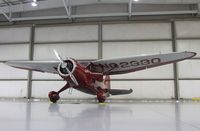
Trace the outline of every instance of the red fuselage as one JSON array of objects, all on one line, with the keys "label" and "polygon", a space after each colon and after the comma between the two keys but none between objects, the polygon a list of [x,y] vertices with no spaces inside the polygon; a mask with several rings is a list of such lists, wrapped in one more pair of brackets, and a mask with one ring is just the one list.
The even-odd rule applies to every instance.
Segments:
[{"label": "red fuselage", "polygon": [[[69,85],[73,87],[73,88],[83,92],[86,93],[96,95],[98,91],[98,88],[95,86],[99,86],[94,84],[97,82],[100,83],[104,84],[103,83],[103,74],[99,73],[93,73],[90,71],[85,67],[76,62],[76,66],[74,71],[73,74],[78,82],[78,86],[75,86],[73,82],[70,78],[69,76],[65,77],[60,76],[69,83]],[[102,87],[98,87],[100,88]]]}]

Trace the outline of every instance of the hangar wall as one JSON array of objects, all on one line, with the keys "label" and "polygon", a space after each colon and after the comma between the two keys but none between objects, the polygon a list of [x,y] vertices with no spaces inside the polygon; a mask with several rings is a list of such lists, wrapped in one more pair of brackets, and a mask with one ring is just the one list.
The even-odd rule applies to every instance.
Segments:
[{"label": "hangar wall", "polygon": [[194,58],[188,61],[183,62],[179,64],[178,63],[179,69],[179,74],[180,82],[179,80],[180,88],[180,97],[183,98],[199,97],[200,88],[199,83],[200,85],[200,72],[199,68],[200,62],[199,60],[200,56],[200,31],[199,33],[200,27],[200,22],[198,21],[178,21],[177,20],[176,25],[177,50],[180,51],[186,50],[193,51],[197,52],[197,56]]},{"label": "hangar wall", "polygon": [[[18,26],[0,27],[0,88],[0,97],[30,97],[30,93],[35,98],[47,98],[48,91],[55,90],[59,90],[65,83],[57,75],[45,73],[31,72],[15,69],[4,65],[3,62],[9,60],[56,60],[52,49],[56,49],[64,58],[66,56],[73,57],[80,60],[92,60],[100,58],[109,58],[134,55],[147,54],[152,54],[165,53],[175,51],[181,51],[190,50],[200,53],[200,47],[197,42],[200,42],[199,21],[186,21],[164,22],[136,22],[114,23],[73,24],[63,25],[50,25]],[[176,66],[171,65],[167,65],[155,68],[128,74],[116,76],[112,76],[111,84],[112,88],[122,88],[127,89],[131,88],[135,91],[131,95],[117,96],[113,96],[112,99],[169,99],[174,98],[174,91],[175,87],[179,87],[180,98],[188,98],[199,97],[200,73],[198,69],[199,65],[199,54],[196,58],[182,62]],[[72,94],[68,91],[62,92],[61,97],[68,98],[92,98],[94,97],[74,90]],[[175,77],[180,78],[177,82]],[[177,74],[174,72],[176,67]],[[27,91],[32,88],[31,92]]]}]

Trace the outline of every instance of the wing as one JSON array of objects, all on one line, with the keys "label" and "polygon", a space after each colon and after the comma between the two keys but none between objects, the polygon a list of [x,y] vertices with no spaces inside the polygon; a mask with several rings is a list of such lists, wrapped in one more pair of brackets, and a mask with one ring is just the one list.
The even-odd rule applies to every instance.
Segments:
[{"label": "wing", "polygon": [[167,64],[173,63],[187,59],[194,57],[197,54],[194,52],[180,52],[176,53],[161,54],[153,55],[146,55],[131,57],[120,58],[112,59],[104,59],[91,62],[91,63],[88,67],[92,72],[101,73],[102,73],[105,75],[112,75],[128,73],[145,69],[150,68],[151,68]]},{"label": "wing", "polygon": [[[21,69],[29,70],[34,71],[44,72],[58,74],[57,70],[56,70],[58,66],[58,64],[61,62],[57,61],[8,61],[4,63],[6,64],[13,67]],[[88,60],[80,60],[78,62],[83,66],[85,67],[92,62]]]},{"label": "wing", "polygon": [[6,64],[13,67],[27,70],[37,71],[42,72],[46,72],[51,73],[58,74],[57,70],[56,69],[59,63],[59,61],[9,61],[4,63]]},{"label": "wing", "polygon": [[[146,55],[131,57],[120,58],[112,59],[108,59],[93,61],[78,61],[81,65],[86,66],[91,71],[97,73],[102,73],[105,75],[112,75],[128,73],[154,67],[172,63],[180,61],[194,57],[197,54],[193,52],[181,52],[177,53],[162,54],[152,55]],[[29,70],[43,72],[58,74],[58,73],[56,69],[59,63],[59,61],[9,61],[4,63],[8,65],[17,68]]]}]

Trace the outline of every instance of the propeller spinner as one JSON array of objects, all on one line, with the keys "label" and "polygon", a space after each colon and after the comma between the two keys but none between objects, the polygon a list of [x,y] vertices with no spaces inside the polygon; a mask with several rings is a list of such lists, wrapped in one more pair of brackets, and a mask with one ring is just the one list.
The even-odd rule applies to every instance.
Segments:
[{"label": "propeller spinner", "polygon": [[[54,52],[57,58],[60,62],[58,66],[58,71],[60,74],[64,74],[64,73],[69,75],[70,78],[77,87],[78,85],[78,83],[75,77],[71,71],[69,70],[73,70],[71,68],[72,66],[68,64],[71,64],[63,60],[56,50],[54,50]],[[61,70],[62,68],[62,72]]]}]

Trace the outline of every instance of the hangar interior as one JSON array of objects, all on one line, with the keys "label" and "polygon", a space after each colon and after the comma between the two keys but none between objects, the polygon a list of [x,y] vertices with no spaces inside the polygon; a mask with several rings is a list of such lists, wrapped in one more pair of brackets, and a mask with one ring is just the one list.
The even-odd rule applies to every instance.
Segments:
[{"label": "hangar interior", "polygon": [[[9,10],[6,12],[7,7],[11,12],[11,18],[7,19],[4,15],[1,15],[2,26],[0,28],[0,57],[1,63],[0,68],[1,72],[0,79],[0,97],[11,98],[47,98],[47,95],[50,90],[57,90],[63,86],[65,82],[58,76],[46,73],[31,72],[15,69],[7,66],[2,62],[10,60],[57,60],[52,49],[56,49],[62,57],[71,57],[80,60],[93,60],[126,56],[131,56],[145,54],[154,54],[184,51],[191,51],[200,52],[200,48],[199,44],[200,38],[200,22],[198,19],[198,4],[180,1],[167,3],[167,1],[160,2],[153,1],[150,4],[149,1],[131,1],[131,6],[129,1],[99,1],[95,2],[87,0],[83,1],[68,1],[64,4],[60,1],[49,0],[45,1],[37,1],[38,6],[30,8],[31,4],[30,1],[1,1],[1,10],[5,11],[5,15],[9,17]],[[111,99],[190,99],[199,97],[200,72],[198,68],[200,64],[198,60],[199,54],[194,59],[181,62],[176,65],[168,65],[128,74],[123,75],[111,76],[111,86],[114,88],[123,88],[127,89],[131,88],[135,91],[131,95],[117,96],[112,97]],[[69,92],[62,93],[62,98],[83,99],[93,98],[94,97],[74,90]],[[184,17],[181,19],[172,19],[177,17]],[[142,17],[149,20],[141,21]],[[52,14],[52,12],[57,13],[59,14]],[[69,15],[67,12],[71,12]],[[167,15],[163,14],[170,13]]]},{"label": "hangar interior", "polygon": [[[128,121],[126,130],[134,130],[132,129],[146,130],[142,126],[142,121],[139,121],[141,111],[147,113],[142,118],[147,124],[156,113],[157,116],[150,129],[155,130],[163,129],[168,130],[167,125],[158,127],[157,124],[169,123],[171,130],[199,130],[199,120],[193,115],[189,117],[181,114],[189,114],[194,111],[199,115],[198,107],[199,109],[200,89],[200,54],[200,21],[199,17],[200,7],[200,0],[112,0],[12,0],[0,0],[0,98],[3,100],[13,98],[26,100],[28,99],[33,100],[37,99],[42,100],[48,98],[48,92],[52,90],[59,90],[65,83],[57,74],[42,73],[22,70],[10,67],[4,64],[5,61],[16,60],[57,60],[52,50],[56,49],[63,58],[70,57],[80,60],[93,60],[145,54],[160,54],[172,52],[192,51],[198,54],[192,59],[173,64],[158,67],[150,69],[122,75],[111,76],[111,88],[116,88],[133,89],[133,93],[129,95],[115,96],[111,96],[108,100],[121,103],[121,99],[124,103],[136,101],[132,106],[124,104],[119,105],[115,103],[104,107],[97,105],[84,104],[76,105],[66,105],[62,103],[59,105],[49,106],[45,103],[5,103],[1,101],[1,105],[5,105],[1,112],[6,112],[7,108],[10,108],[10,104],[17,109],[15,112],[20,112],[21,108],[26,114],[21,116],[15,115],[15,121],[20,120],[20,126],[13,121],[13,125],[18,126],[22,130],[43,130],[37,128],[38,120],[45,125],[45,120],[60,120],[62,123],[53,125],[47,129],[53,129],[60,125],[65,129],[66,124],[72,124],[71,130],[78,130],[79,128],[71,122],[79,122],[84,121],[83,117],[90,119],[90,113],[99,117],[99,121],[92,117],[95,123],[99,123],[99,130],[118,130],[115,126],[117,122]],[[76,90],[67,90],[60,95],[63,100],[73,100],[82,101],[93,100],[94,96],[85,94]],[[142,105],[136,100],[153,101],[157,103]],[[90,130],[95,129],[95,126],[90,128],[88,124],[84,123],[80,126]],[[174,103],[174,100],[189,100],[189,103]],[[44,114],[42,119],[37,111],[38,105]],[[116,112],[124,114],[121,120],[118,120],[119,116],[115,115]],[[13,115],[8,116],[2,115],[2,118],[12,119]],[[6,130],[6,124],[10,124],[8,119],[5,125],[0,124]],[[131,119],[135,124],[135,128],[131,126]],[[193,100],[198,101],[193,105],[192,99]],[[170,119],[162,117],[169,115]],[[10,126],[7,130],[14,130]],[[163,105],[167,100],[167,105]],[[67,108],[64,112],[62,108]],[[152,116],[148,116],[149,111]],[[118,126],[120,128],[126,125]],[[54,117],[49,118],[52,114]],[[168,108],[169,112],[165,112]],[[72,114],[64,114],[71,112]],[[164,115],[159,116],[159,113]],[[137,126],[137,121],[140,126]],[[47,107],[49,112],[47,113]],[[29,125],[24,127],[23,125]]]}]

